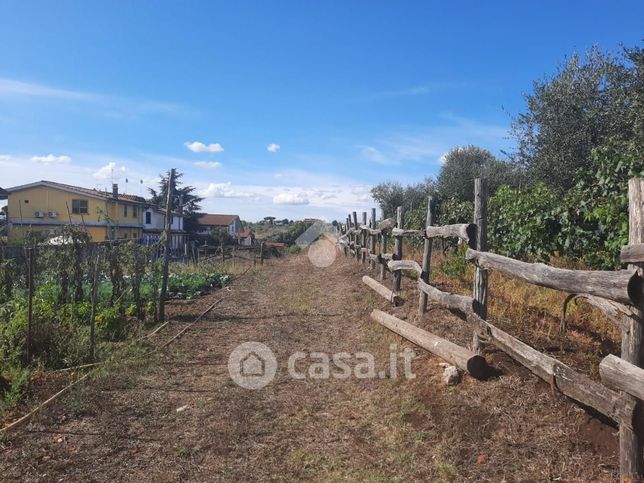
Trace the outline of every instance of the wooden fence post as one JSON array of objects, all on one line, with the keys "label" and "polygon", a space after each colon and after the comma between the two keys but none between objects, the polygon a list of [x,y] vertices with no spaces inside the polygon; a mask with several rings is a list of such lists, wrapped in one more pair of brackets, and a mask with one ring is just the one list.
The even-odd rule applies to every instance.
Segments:
[{"label": "wooden fence post", "polygon": [[[361,230],[361,260],[364,265],[366,262],[367,255],[366,251],[362,250],[367,248],[367,234],[366,230]],[[363,226],[367,225],[367,212],[365,211],[366,212],[362,212],[362,224]]]},{"label": "wooden fence post", "polygon": [[384,259],[382,259],[382,255],[386,253],[387,247],[387,236],[383,229],[380,236],[380,256],[381,254],[380,263],[380,281],[384,280],[386,275],[386,268]]},{"label": "wooden fence post", "polygon": [[[354,248],[355,252],[354,254],[357,262],[359,262],[360,258],[360,252],[358,246],[358,234],[354,232]],[[357,230],[358,226],[357,216],[357,212],[353,210],[352,214],[353,218],[353,224],[354,230]]]},{"label": "wooden fence post", "polygon": [[27,343],[27,360],[30,362],[32,358],[32,348],[33,326],[33,308],[34,286],[34,277],[35,249],[32,247],[28,249],[28,320]]},{"label": "wooden fence post", "polygon": [[[487,179],[475,178],[474,209],[474,222],[476,225],[476,251],[487,251],[487,200],[488,196]],[[476,314],[483,319],[487,319],[487,297],[488,271],[476,265],[475,271],[473,293],[473,297],[476,302],[474,308]],[[477,329],[475,329],[473,336],[472,349],[475,353],[480,354],[482,350],[482,344],[479,338]]]},{"label": "wooden fence post", "polygon": [[[619,431],[620,437],[620,476],[623,481],[639,481],[644,475],[644,463],[641,458],[644,445],[644,410],[642,402],[633,397],[633,400],[637,402],[632,421],[632,430],[624,425],[620,425]],[[628,185],[629,213],[629,245],[644,243],[644,213],[643,209],[644,197],[644,179],[635,178],[630,180]],[[644,304],[640,304],[640,319],[624,318],[628,323],[628,330],[622,330],[621,358],[639,367],[644,367],[644,350],[641,315],[644,311]],[[632,269],[637,269],[641,274],[642,268],[636,265],[628,265]]]},{"label": "wooden fence post", "polygon": [[[403,240],[402,236],[395,236],[394,255],[394,260],[402,260],[403,252]],[[395,270],[393,278],[393,287],[394,291],[399,291],[401,288],[402,272],[399,270]],[[397,209],[397,227],[402,229],[404,224],[403,208],[400,205]]]},{"label": "wooden fence post", "polygon": [[[370,240],[369,255],[375,255],[376,247],[376,236],[372,234],[369,235]],[[372,207],[371,212],[371,220],[370,227],[375,230],[376,226],[376,209]],[[376,261],[370,258],[370,268],[375,270],[376,266]]]},{"label": "wooden fence post", "polygon": [[[433,239],[425,237],[422,266],[422,272],[420,277],[425,283],[429,283],[430,268],[431,264],[432,247]],[[433,197],[428,195],[426,222],[426,227],[433,225]],[[421,316],[427,311],[427,294],[420,290],[419,301],[419,316]]]},{"label": "wooden fence post", "polygon": [[260,245],[260,265],[263,265],[264,258],[263,254],[264,246],[264,242],[261,242]]}]

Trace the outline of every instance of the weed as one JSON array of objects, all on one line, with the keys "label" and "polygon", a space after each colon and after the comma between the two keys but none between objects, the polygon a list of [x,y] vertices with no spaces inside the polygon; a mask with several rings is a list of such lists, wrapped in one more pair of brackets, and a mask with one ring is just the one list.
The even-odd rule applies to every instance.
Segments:
[{"label": "weed", "polygon": [[457,468],[452,464],[448,462],[440,462],[436,464],[436,469],[441,481],[455,481],[458,475]]},{"label": "weed", "polygon": [[14,369],[12,373],[8,374],[10,378],[8,381],[0,385],[0,414],[15,407],[20,400],[27,386],[31,372],[29,369]]}]

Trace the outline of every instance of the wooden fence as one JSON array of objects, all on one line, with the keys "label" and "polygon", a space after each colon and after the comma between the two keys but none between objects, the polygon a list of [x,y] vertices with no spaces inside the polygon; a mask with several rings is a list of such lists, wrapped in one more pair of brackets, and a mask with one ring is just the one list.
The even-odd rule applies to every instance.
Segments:
[{"label": "wooden fence", "polygon": [[[644,282],[642,275],[644,264],[644,179],[632,179],[629,183],[629,244],[621,252],[621,261],[629,264],[627,270],[611,271],[589,271],[560,269],[540,263],[529,263],[487,252],[487,186],[484,179],[475,181],[475,202],[473,224],[434,226],[433,199],[429,197],[425,230],[404,229],[404,212],[399,206],[395,219],[386,219],[377,223],[374,208],[368,224],[366,211],[362,213],[362,224],[358,224],[356,211],[349,215],[341,230],[338,245],[345,254],[379,272],[380,282],[368,276],[363,276],[363,282],[394,305],[402,303],[400,295],[402,270],[416,272],[419,295],[418,311],[421,315],[426,312],[428,303],[452,310],[468,322],[472,330],[472,343],[470,348],[461,347],[380,310],[374,310],[370,315],[375,321],[478,378],[485,378],[489,369],[481,353],[486,344],[494,345],[567,396],[611,418],[619,424],[620,474],[622,481],[641,481],[644,477],[644,349],[642,323],[642,313],[644,302]],[[600,366],[600,383],[555,359],[540,352],[487,321],[488,270],[495,270],[528,283],[569,293],[567,302],[578,296],[600,309],[618,326],[622,333],[621,356],[609,355],[602,360]],[[430,284],[432,242],[433,238],[456,238],[469,246],[464,257],[476,267],[471,297],[444,292]],[[424,238],[423,263],[403,259],[403,240],[406,236]],[[392,289],[384,286],[387,272],[392,274]],[[394,241],[393,252],[388,252],[389,242],[392,237]]]}]

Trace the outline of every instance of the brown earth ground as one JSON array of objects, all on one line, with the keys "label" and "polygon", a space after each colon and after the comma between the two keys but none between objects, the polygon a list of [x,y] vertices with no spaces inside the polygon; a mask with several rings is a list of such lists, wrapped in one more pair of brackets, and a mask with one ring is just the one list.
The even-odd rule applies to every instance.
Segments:
[{"label": "brown earth ground", "polygon": [[[373,307],[389,311],[463,344],[471,337],[461,321],[447,312],[431,309],[420,322],[416,318],[416,293],[409,290],[406,305],[394,310],[359,281],[366,269],[342,256],[328,269],[315,268],[303,254],[275,262],[236,280],[229,289],[216,292],[174,310],[172,326],[154,336],[154,345],[169,339],[213,302],[223,297],[224,301],[174,343],[152,355],[129,362],[114,363],[53,404],[28,424],[0,440],[0,479],[7,481],[248,481],[252,480],[383,481],[612,481],[617,477],[616,429],[595,418],[501,354],[490,351],[485,355],[502,373],[489,381],[478,381],[466,376],[461,384],[450,388],[442,385],[440,359],[410,345],[368,319]],[[412,365],[416,378],[297,380],[288,377],[287,358],[295,351],[330,353],[367,351],[374,354],[378,372],[389,362],[389,344],[412,348],[418,355]],[[261,390],[246,390],[232,383],[226,363],[232,348],[245,341],[261,341],[274,351],[279,364],[276,380]]]}]

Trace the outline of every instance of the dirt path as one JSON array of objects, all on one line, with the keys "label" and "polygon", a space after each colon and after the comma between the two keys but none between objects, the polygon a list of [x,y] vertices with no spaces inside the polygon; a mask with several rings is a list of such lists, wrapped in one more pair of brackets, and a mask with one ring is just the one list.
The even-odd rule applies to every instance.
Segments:
[{"label": "dirt path", "polygon": [[[412,366],[417,379],[293,379],[288,375],[287,360],[295,351],[329,353],[367,351],[374,354],[378,373],[388,363],[390,343],[412,348],[370,321],[367,314],[374,308],[391,309],[358,282],[365,269],[343,258],[325,270],[313,267],[304,255],[282,261],[234,282],[224,301],[191,330],[159,355],[135,364],[121,364],[55,404],[27,426],[0,443],[0,477],[4,480],[41,481],[209,481],[292,480],[415,481],[548,480],[558,478],[568,481],[612,480],[616,474],[615,430],[596,421],[561,396],[552,395],[544,384],[497,355],[491,355],[506,373],[493,381],[479,382],[466,377],[460,385],[449,389],[441,384],[439,360],[419,350]],[[239,388],[230,378],[227,365],[229,354],[239,343],[259,340],[273,350],[279,365],[275,380],[261,390]],[[446,329],[459,322],[443,311],[431,311],[420,324]],[[223,294],[214,293],[183,309],[181,320],[189,321]],[[158,341],[169,338],[185,321],[158,335]],[[415,303],[412,296],[399,315],[413,314]]]}]

